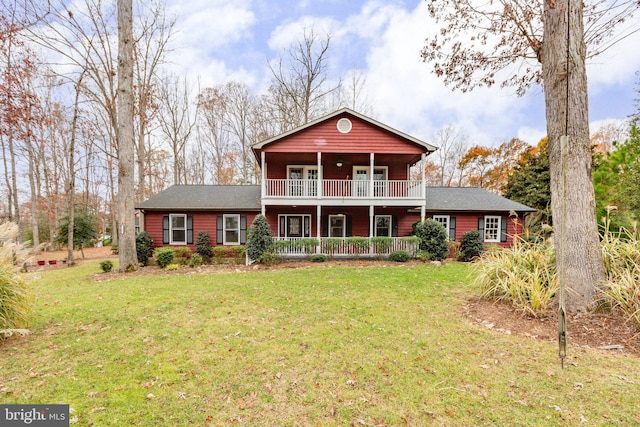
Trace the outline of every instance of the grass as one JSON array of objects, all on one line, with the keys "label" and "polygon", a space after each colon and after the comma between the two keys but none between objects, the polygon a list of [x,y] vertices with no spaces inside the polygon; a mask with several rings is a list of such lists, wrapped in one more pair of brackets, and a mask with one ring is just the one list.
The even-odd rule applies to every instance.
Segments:
[{"label": "grass", "polygon": [[470,291],[467,264],[361,267],[322,265],[310,268],[204,275],[161,274],[98,282],[89,276],[100,271],[98,260],[70,269],[49,270],[32,282],[37,300],[32,335],[9,341],[0,347],[0,403],[69,403],[77,425],[113,426],[250,425],[262,426],[313,425],[323,426],[364,425],[632,425],[640,423],[636,407],[640,386],[640,360],[593,350],[570,348],[565,370],[560,370],[555,343],[507,335],[471,324],[461,312]]}]

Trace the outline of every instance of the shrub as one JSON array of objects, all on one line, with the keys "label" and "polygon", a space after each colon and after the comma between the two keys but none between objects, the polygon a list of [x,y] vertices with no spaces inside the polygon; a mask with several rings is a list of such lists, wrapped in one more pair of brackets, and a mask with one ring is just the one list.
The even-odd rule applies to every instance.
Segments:
[{"label": "shrub", "polygon": [[152,256],[153,250],[153,240],[151,236],[148,232],[144,231],[136,235],[136,250],[138,262],[144,266],[148,265],[149,258]]},{"label": "shrub", "polygon": [[192,257],[192,252],[190,248],[186,246],[178,246],[173,248],[174,250],[174,260],[180,265],[188,265],[190,261],[191,255]]},{"label": "shrub", "polygon": [[269,265],[274,265],[280,263],[283,259],[279,254],[272,250],[270,250],[263,254],[260,261],[262,264]]},{"label": "shrub", "polygon": [[176,263],[172,263],[167,265],[164,267],[164,270],[169,271],[176,271],[180,269],[180,265]]},{"label": "shrub", "polygon": [[339,252],[343,244],[343,240],[341,238],[331,237],[322,239],[321,252],[328,254],[330,256],[334,255],[337,252]]},{"label": "shrub", "polygon": [[315,254],[310,257],[310,261],[319,263],[322,262],[326,262],[328,258],[326,255],[322,254]]},{"label": "shrub", "polygon": [[521,239],[515,239],[513,249],[494,247],[482,255],[479,261],[474,267],[474,284],[481,290],[483,298],[498,301],[505,301],[510,303],[518,310],[530,315],[537,316],[548,309],[554,296],[559,288],[556,275],[554,248],[548,240],[541,243],[527,242]]},{"label": "shrub", "polygon": [[640,253],[640,240],[637,230],[630,231],[622,227],[619,232],[613,233],[606,228],[602,236],[601,248],[604,260],[606,279],[602,286],[599,303],[614,308],[618,308],[631,320],[637,325],[640,325]]},{"label": "shrub", "polygon": [[389,255],[389,260],[396,262],[405,262],[409,260],[410,256],[409,252],[402,250],[398,250],[391,252]]},{"label": "shrub", "polygon": [[484,250],[484,246],[480,232],[476,230],[473,230],[466,233],[462,236],[460,248],[460,256],[458,259],[461,261],[470,261],[480,256]]},{"label": "shrub", "polygon": [[307,256],[308,256],[314,253],[316,248],[319,244],[318,239],[314,238],[303,238],[295,241],[293,246],[297,249],[302,249]]},{"label": "shrub", "polygon": [[189,265],[191,267],[198,267],[202,265],[203,264],[203,260],[201,255],[198,253],[194,253],[196,254],[193,254],[190,260]]},{"label": "shrub", "polygon": [[244,259],[245,253],[245,247],[241,245],[236,245],[232,246],[217,246],[213,248],[213,258],[214,262],[218,263],[222,263],[232,261],[235,263],[242,263]]},{"label": "shrub", "polygon": [[196,244],[195,253],[200,255],[202,262],[207,263],[211,263],[212,258],[213,254],[213,249],[210,244],[210,236],[208,232],[204,231],[200,231],[197,236]]},{"label": "shrub", "polygon": [[25,328],[27,327],[31,316],[31,308],[33,299],[27,284],[14,268],[14,260],[23,249],[23,246],[14,244],[19,233],[18,226],[14,223],[0,224],[0,342],[14,334],[24,334],[28,332]]},{"label": "shrub", "polygon": [[260,260],[265,253],[270,250],[273,244],[273,234],[270,229],[265,216],[260,214],[256,216],[252,224],[247,231],[247,235],[246,252],[248,257],[252,260]]},{"label": "shrub", "polygon": [[165,268],[165,267],[173,262],[174,258],[174,251],[172,247],[161,247],[155,249],[153,255],[157,265],[161,268]]},{"label": "shrub", "polygon": [[353,254],[357,257],[361,254],[368,252],[370,245],[370,240],[365,237],[351,236],[353,237],[347,237],[345,243],[350,247]]},{"label": "shrub", "polygon": [[371,238],[371,242],[375,253],[381,255],[387,254],[391,248],[393,244],[393,238],[385,236],[377,236]]},{"label": "shrub", "polygon": [[111,238],[107,238],[103,240],[103,246],[110,246],[112,244],[112,240]]},{"label": "shrub", "polygon": [[107,260],[100,262],[100,266],[103,272],[107,273],[112,271],[113,267],[113,265],[112,261],[108,260]]},{"label": "shrub", "polygon": [[415,224],[415,235],[420,238],[420,242],[419,249],[428,252],[431,260],[442,260],[447,257],[449,250],[449,239],[446,228],[440,223],[430,218]]},{"label": "shrub", "polygon": [[420,238],[414,235],[407,236],[399,238],[400,249],[409,252],[412,257],[415,257],[419,249]]}]

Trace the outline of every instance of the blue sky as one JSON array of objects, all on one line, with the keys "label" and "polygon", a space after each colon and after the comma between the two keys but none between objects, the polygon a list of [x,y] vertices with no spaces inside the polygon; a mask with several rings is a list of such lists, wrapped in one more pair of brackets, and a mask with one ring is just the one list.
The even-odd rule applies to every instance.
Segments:
[{"label": "blue sky", "polygon": [[[545,134],[544,101],[541,87],[533,87],[526,96],[519,98],[509,89],[492,88],[475,90],[470,93],[453,92],[431,73],[429,65],[421,62],[419,52],[429,30],[435,28],[430,22],[423,0],[393,0],[350,1],[334,0],[269,1],[265,0],[168,0],[168,10],[178,16],[176,36],[171,60],[175,65],[175,71],[199,79],[202,87],[234,80],[244,82],[259,93],[268,85],[270,76],[266,61],[277,58],[281,52],[299,39],[304,28],[331,34],[332,42],[329,64],[333,78],[338,77],[355,68],[366,77],[368,98],[374,109],[374,118],[423,140],[430,141],[437,130],[451,124],[463,128],[473,144],[496,145],[516,136],[534,145]],[[590,87],[590,117],[593,129],[604,123],[623,120],[634,111],[634,98],[639,97],[633,90],[640,77],[635,74],[640,68],[640,32],[628,38],[588,64],[588,75]],[[630,24],[640,28],[640,17],[636,16]]]}]

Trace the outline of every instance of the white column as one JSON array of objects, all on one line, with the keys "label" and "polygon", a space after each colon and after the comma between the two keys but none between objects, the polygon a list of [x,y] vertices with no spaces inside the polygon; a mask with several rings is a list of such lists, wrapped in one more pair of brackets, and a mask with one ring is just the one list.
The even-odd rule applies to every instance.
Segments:
[{"label": "white column", "polygon": [[264,197],[266,194],[266,169],[267,165],[266,160],[266,154],[263,150],[261,153],[261,207],[261,211],[262,215],[266,215],[266,208],[264,202]]},{"label": "white column", "polygon": [[318,180],[317,185],[317,198],[320,199],[323,197],[323,179],[322,158],[322,153],[318,151],[317,156]]},{"label": "white column", "polygon": [[426,154],[422,152],[421,159],[421,182],[422,180],[420,193],[421,195],[421,221],[424,221],[426,214],[425,209],[426,211],[426,174],[425,170],[426,164]]},{"label": "white column", "polygon": [[[322,207],[319,205],[317,205],[316,210],[316,218],[317,238],[319,243],[321,244],[322,239],[321,234],[321,219]],[[316,253],[320,253],[321,251],[320,250],[321,246],[318,246]]]},{"label": "white column", "polygon": [[374,197],[374,185],[373,178],[374,166],[375,162],[374,159],[375,155],[374,153],[370,153],[370,160],[369,181],[369,196],[370,198]]}]

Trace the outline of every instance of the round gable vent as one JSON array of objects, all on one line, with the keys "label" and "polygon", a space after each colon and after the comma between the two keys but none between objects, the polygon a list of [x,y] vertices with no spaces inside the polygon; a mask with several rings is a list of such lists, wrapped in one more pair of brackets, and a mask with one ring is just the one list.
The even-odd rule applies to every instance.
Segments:
[{"label": "round gable vent", "polygon": [[349,119],[345,118],[341,118],[337,123],[337,128],[339,132],[344,133],[348,133],[351,131],[352,127],[352,123]]}]

